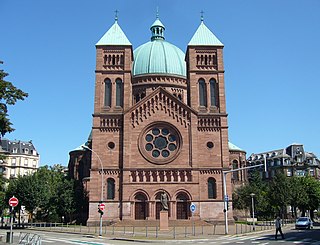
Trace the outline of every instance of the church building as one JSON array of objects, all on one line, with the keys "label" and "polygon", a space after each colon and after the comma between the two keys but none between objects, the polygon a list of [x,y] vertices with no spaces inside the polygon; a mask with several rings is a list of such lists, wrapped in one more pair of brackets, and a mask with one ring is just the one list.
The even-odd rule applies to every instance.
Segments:
[{"label": "church building", "polygon": [[[88,224],[99,220],[98,206],[101,201],[105,204],[103,220],[159,220],[161,208],[160,198],[163,193],[167,194],[169,220],[189,219],[193,215],[196,219],[224,221],[223,170],[228,170],[236,163],[241,164],[236,154],[246,154],[241,150],[233,149],[232,159],[229,151],[224,72],[223,50],[224,46],[206,25],[202,18],[199,26],[186,46],[185,52],[165,39],[165,27],[158,15],[150,28],[150,40],[135,49],[119,25],[117,18],[114,23],[96,44],[95,91],[91,149],[92,155],[89,181],[87,185],[89,196],[89,205]],[[227,191],[231,200],[232,185],[231,176],[227,175]],[[192,215],[190,210],[191,203],[195,203],[196,209]],[[229,217],[232,218],[232,210],[229,210]]]}]

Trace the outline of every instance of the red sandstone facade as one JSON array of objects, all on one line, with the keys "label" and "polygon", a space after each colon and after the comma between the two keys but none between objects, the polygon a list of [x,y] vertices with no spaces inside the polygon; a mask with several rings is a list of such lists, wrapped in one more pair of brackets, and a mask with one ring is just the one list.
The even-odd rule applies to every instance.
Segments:
[{"label": "red sandstone facade", "polygon": [[[94,111],[92,133],[92,150],[97,154],[92,154],[90,180],[88,184],[89,197],[89,223],[99,221],[97,209],[101,196],[101,180],[104,188],[102,201],[106,204],[103,220],[138,220],[142,219],[153,220],[159,219],[161,206],[159,195],[163,192],[167,193],[169,200],[169,220],[188,219],[192,216],[189,207],[192,202],[197,206],[194,217],[207,220],[224,221],[222,171],[230,168],[228,141],[228,129],[225,90],[223,52],[223,46],[188,46],[185,57],[187,76],[183,77],[167,74],[148,74],[134,77],[131,69],[134,61],[132,45],[97,45]],[[205,80],[207,104],[200,107],[199,79]],[[210,100],[210,79],[216,80],[216,100],[214,106]],[[111,81],[111,103],[107,107],[105,102],[106,80]],[[117,99],[117,81],[122,81],[121,104]],[[228,194],[231,198],[231,176],[228,174],[227,185]],[[216,57],[208,62],[201,62],[202,57]],[[119,57],[112,62],[108,62],[108,57]],[[229,210],[229,217],[232,217],[232,210]]]}]

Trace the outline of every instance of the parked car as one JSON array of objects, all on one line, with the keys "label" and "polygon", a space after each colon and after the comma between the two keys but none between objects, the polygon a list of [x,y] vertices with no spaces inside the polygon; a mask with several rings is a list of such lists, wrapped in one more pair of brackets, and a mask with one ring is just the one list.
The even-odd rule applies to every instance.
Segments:
[{"label": "parked car", "polygon": [[296,220],[295,227],[297,229],[308,229],[313,228],[313,224],[312,220],[308,217],[300,217]]}]

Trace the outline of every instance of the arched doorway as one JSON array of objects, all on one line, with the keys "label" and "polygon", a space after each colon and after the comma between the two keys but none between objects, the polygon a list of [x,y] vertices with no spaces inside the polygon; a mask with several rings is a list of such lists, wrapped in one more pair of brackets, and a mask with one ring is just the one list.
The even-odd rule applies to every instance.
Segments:
[{"label": "arched doorway", "polygon": [[[162,210],[161,197],[162,192],[158,192],[160,193],[157,193],[156,198],[156,219],[159,220],[160,218],[160,211]],[[170,200],[168,200],[168,215],[170,218]],[[168,194],[167,195],[168,197]]]},{"label": "arched doorway", "polygon": [[189,207],[190,205],[188,196],[184,193],[178,193],[177,198],[177,219],[188,219],[189,217]]},{"label": "arched doorway", "polygon": [[145,220],[148,215],[148,206],[147,197],[142,193],[137,193],[135,197],[135,219],[138,220]]}]

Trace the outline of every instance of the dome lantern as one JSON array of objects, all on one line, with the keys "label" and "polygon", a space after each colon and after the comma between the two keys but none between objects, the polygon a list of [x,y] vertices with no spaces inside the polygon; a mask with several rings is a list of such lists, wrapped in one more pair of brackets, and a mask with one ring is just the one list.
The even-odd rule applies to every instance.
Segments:
[{"label": "dome lantern", "polygon": [[162,40],[166,39],[164,37],[164,33],[165,27],[159,19],[158,13],[155,21],[152,25],[150,29],[152,33],[151,41],[158,40]]}]

